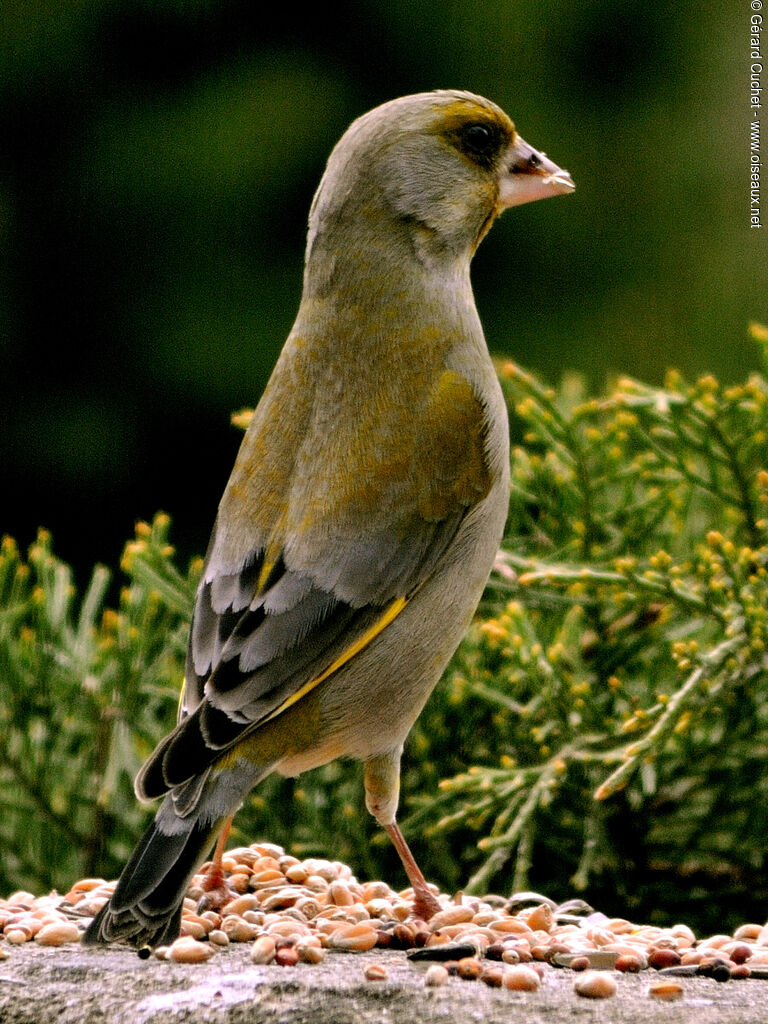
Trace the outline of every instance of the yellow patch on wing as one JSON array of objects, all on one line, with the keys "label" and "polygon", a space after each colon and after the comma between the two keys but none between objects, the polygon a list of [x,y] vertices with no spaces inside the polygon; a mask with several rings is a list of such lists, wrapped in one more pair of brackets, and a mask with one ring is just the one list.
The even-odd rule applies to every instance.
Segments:
[{"label": "yellow patch on wing", "polygon": [[180,689],[177,707],[177,722],[181,721],[184,706],[184,702],[186,694],[186,678],[183,678]]},{"label": "yellow patch on wing", "polygon": [[400,596],[390,603],[376,622],[337,657],[331,665],[321,673],[307,682],[268,715],[258,723],[262,725],[281,714],[304,697],[309,692],[336,672],[362,650],[392,622],[407,604],[408,599]]},{"label": "yellow patch on wing", "polygon": [[259,577],[255,589],[255,593],[258,597],[263,594],[271,584],[273,574],[277,566],[282,553],[282,544],[273,540],[268,544],[267,549],[264,555]]}]

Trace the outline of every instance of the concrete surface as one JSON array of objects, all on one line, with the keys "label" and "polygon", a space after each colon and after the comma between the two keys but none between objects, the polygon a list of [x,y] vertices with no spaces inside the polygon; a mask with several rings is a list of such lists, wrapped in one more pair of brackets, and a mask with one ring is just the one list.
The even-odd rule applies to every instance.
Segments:
[{"label": "concrete surface", "polygon": [[[519,993],[453,978],[441,989],[425,989],[422,976],[427,965],[413,966],[402,952],[376,950],[364,954],[330,953],[323,965],[253,966],[249,960],[250,944],[228,947],[203,965],[180,965],[153,959],[142,961],[129,949],[43,948],[30,943],[11,949],[9,959],[0,962],[0,1024],[199,1024],[469,1024],[554,1024],[561,1021],[571,1024],[671,1024],[760,1024],[768,1021],[768,982],[753,980],[719,983],[707,978],[683,978],[684,999],[673,1003],[659,1003],[648,996],[649,983],[658,977],[654,971],[618,976],[618,994],[609,1000],[591,1001],[578,996],[573,991],[574,972],[549,967],[542,988],[536,993]],[[362,970],[369,961],[386,965],[390,975],[386,982],[366,982]]]}]

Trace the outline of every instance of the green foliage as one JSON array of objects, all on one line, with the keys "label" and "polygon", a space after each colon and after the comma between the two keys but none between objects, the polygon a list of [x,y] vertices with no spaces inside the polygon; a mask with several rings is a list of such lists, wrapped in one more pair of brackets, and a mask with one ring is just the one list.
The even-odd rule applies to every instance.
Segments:
[{"label": "green foliage", "polygon": [[[723,387],[711,376],[689,385],[671,373],[662,389],[622,379],[601,399],[588,398],[579,379],[567,376],[555,392],[512,365],[500,368],[519,436],[512,453],[512,492],[507,535],[478,617],[409,739],[402,773],[405,826],[427,873],[445,885],[478,892],[540,886],[556,895],[583,888],[604,906],[723,924],[724,908],[712,910],[711,891],[730,896],[734,915],[765,893],[768,704],[765,691],[768,582],[768,379],[756,373],[741,386]],[[131,791],[131,778],[157,739],[172,725],[199,562],[180,574],[168,542],[169,519],[161,514],[151,526],[141,524],[122,561],[128,581],[115,612],[104,608],[110,574],[98,566],[83,597],[76,600],[68,567],[56,559],[43,532],[23,560],[7,538],[0,559],[0,719],[5,737],[0,754],[0,830],[4,851],[0,888],[66,886],[82,874],[116,874],[145,819]],[[360,875],[398,877],[398,864],[364,808],[360,767],[339,761],[293,782],[273,777],[260,786],[236,819],[240,838],[267,837],[301,854],[319,853],[348,860]]]},{"label": "green foliage", "polygon": [[0,727],[3,739],[0,754],[0,839],[4,853],[0,867],[0,888],[67,886],[79,876],[96,872],[105,859],[115,865],[128,855],[143,816],[131,789],[134,774],[169,722],[183,662],[192,583],[173,570],[166,538],[169,518],[159,515],[152,528],[141,525],[138,540],[126,550],[126,566],[130,572],[132,548],[147,547],[163,562],[163,590],[156,590],[134,577],[121,593],[117,612],[103,606],[111,577],[108,570],[98,565],[82,598],[77,601],[70,568],[52,554],[50,536],[42,530],[23,561],[14,542],[6,536],[0,554]]},{"label": "green foliage", "polygon": [[627,904],[667,905],[671,914],[683,891],[707,913],[713,887],[748,906],[759,888],[764,893],[768,727],[765,636],[768,593],[768,381],[756,374],[742,386],[722,388],[712,376],[689,386],[672,373],[661,390],[623,379],[604,400],[588,400],[572,378],[555,394],[512,365],[502,372],[524,436],[512,456],[512,498],[507,536],[486,599],[486,618],[475,625],[454,661],[449,683],[469,729],[489,738],[483,762],[442,781],[440,800],[420,798],[423,807],[410,820],[442,833],[464,828],[482,837],[471,851],[469,891],[526,887],[537,880],[612,894]]}]

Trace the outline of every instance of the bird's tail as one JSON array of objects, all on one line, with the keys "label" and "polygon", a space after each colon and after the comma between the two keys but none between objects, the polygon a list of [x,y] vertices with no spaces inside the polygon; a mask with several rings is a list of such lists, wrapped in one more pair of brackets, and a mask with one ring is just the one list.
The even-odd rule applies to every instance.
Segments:
[{"label": "bird's tail", "polygon": [[125,868],[112,897],[90,924],[81,941],[87,945],[124,941],[138,947],[163,945],[178,937],[183,901],[190,881],[207,854],[223,824],[223,819],[210,823],[193,822],[190,828],[167,835],[158,822],[159,814],[143,836]]},{"label": "bird's tail", "polygon": [[153,822],[143,836],[122,873],[111,899],[100,911],[86,930],[82,942],[87,945],[123,941],[139,947],[154,947],[171,941],[179,935],[182,906],[190,880],[203,862],[224,824],[235,812],[250,789],[271,771],[275,762],[256,764],[248,758],[239,758],[208,769],[167,793]]}]

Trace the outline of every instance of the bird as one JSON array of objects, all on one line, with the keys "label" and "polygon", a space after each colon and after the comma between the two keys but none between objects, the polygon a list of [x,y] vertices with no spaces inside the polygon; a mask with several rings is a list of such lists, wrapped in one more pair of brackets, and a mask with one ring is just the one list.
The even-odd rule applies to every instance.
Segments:
[{"label": "bird", "polygon": [[396,822],[401,756],[405,739],[472,620],[501,542],[509,498],[509,431],[506,408],[475,304],[470,277],[470,260],[496,217],[507,208],[574,190],[570,174],[524,141],[502,108],[481,96],[459,90],[435,90],[393,99],[355,119],[332,151],[310,207],[302,291],[297,317],[247,429],[218,509],[195,599],[178,721],[142,766],[134,787],[140,800],[163,799],[154,819],[132,854],[111,897],[83,934],[86,945],[120,941],[148,951],[177,937],[186,889],[219,835],[218,858],[229,821],[252,788],[273,771],[291,777],[343,756],[363,763],[366,807],[393,840],[413,890],[414,912],[427,920],[439,907]]}]

